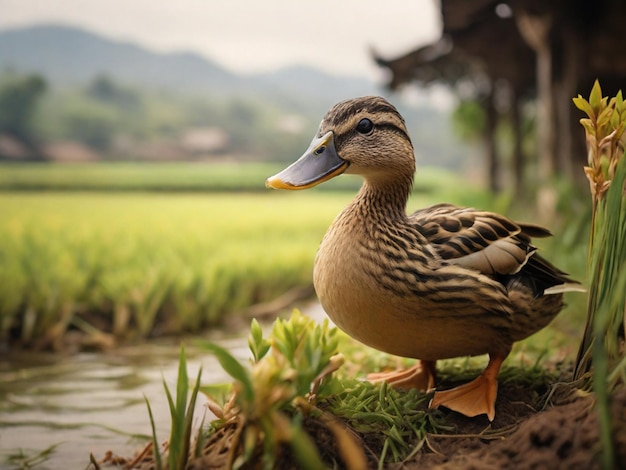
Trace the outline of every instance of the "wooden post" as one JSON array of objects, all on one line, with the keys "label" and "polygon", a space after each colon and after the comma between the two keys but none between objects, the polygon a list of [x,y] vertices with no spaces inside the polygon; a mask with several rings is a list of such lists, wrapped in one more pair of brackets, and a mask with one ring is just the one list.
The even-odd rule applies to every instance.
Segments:
[{"label": "wooden post", "polygon": [[534,50],[536,55],[537,109],[537,120],[536,127],[537,137],[538,173],[537,178],[539,183],[536,201],[540,222],[545,223],[555,217],[557,198],[556,190],[550,184],[550,180],[555,173],[556,165],[556,155],[555,151],[556,139],[556,122],[554,110],[553,75],[552,65],[553,61],[551,40],[552,18],[549,13],[532,14],[521,8],[516,14],[518,28],[523,38]]},{"label": "wooden post", "polygon": [[550,35],[552,20],[550,14],[538,15],[532,15],[522,9],[516,13],[517,24],[521,34],[524,39],[536,53],[537,67],[537,131],[539,167],[539,180],[544,183],[553,175],[555,168],[554,146],[555,136],[555,126],[552,85],[552,51],[550,41]]},{"label": "wooden post", "polygon": [[494,92],[493,88],[494,84],[492,83],[492,87],[488,95],[485,100],[485,110],[486,124],[484,136],[485,147],[488,182],[490,190],[494,193],[498,193],[501,190],[499,178],[499,164],[496,140],[497,112],[494,101]]},{"label": "wooden post", "polygon": [[519,91],[512,87],[511,117],[514,137],[513,158],[513,173],[515,194],[519,195],[523,192],[524,178],[524,168],[523,141],[521,107],[521,101],[519,95]]}]

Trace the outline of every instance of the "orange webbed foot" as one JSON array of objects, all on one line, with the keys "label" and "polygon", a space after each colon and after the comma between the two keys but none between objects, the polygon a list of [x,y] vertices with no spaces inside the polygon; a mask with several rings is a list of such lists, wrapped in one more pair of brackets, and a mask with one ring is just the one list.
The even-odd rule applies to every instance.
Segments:
[{"label": "orange webbed foot", "polygon": [[429,405],[432,409],[442,406],[470,417],[486,414],[489,420],[493,421],[495,417],[495,403],[497,395],[498,384],[496,379],[504,357],[496,356],[490,358],[489,364],[480,376],[468,383],[446,391],[437,391],[434,396]]},{"label": "orange webbed foot", "polygon": [[374,373],[367,374],[367,380],[373,383],[385,382],[397,389],[406,389],[415,388],[419,390],[427,391],[434,388],[435,380],[435,361],[419,361],[412,367],[397,371]]}]

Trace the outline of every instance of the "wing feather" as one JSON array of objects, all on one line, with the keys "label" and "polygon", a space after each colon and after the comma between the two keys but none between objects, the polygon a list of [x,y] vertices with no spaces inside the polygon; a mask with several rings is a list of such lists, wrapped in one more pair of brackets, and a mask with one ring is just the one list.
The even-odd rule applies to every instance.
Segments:
[{"label": "wing feather", "polygon": [[530,242],[530,236],[550,236],[549,231],[531,224],[518,224],[499,214],[467,208],[462,208],[449,204],[439,204],[416,212],[410,216],[410,221],[418,228],[441,257],[452,263],[490,275],[508,275],[518,273],[537,249]]}]

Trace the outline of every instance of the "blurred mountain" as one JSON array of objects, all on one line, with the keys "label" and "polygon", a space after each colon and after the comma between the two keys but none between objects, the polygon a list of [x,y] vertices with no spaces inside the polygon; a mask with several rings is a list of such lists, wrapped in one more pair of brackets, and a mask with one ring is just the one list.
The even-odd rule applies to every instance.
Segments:
[{"label": "blurred mountain", "polygon": [[130,43],[111,40],[80,29],[62,26],[37,26],[10,30],[0,32],[0,70],[15,70],[21,72],[38,72],[54,83],[63,84],[73,84],[90,80],[98,75],[107,75],[125,82],[169,88],[189,87],[193,91],[237,85],[238,77],[197,54],[189,53],[172,53],[166,54],[156,53]]},{"label": "blurred mountain", "polygon": [[114,40],[83,30],[68,26],[47,25],[0,31],[0,71],[35,72],[41,74],[54,84],[69,85],[84,83],[99,75],[105,75],[126,83],[184,92],[233,93],[260,93],[266,95],[297,96],[301,99],[316,100],[323,96],[326,105],[341,98],[376,92],[374,84],[363,78],[335,77],[310,67],[296,66],[283,69],[273,73],[250,75],[239,75],[231,72],[212,61],[198,54],[189,52],[157,53],[131,43]]},{"label": "blurred mountain", "polygon": [[380,94],[381,90],[371,81],[358,77],[342,77],[330,75],[314,68],[302,65],[296,65],[277,70],[271,73],[253,75],[248,78],[255,81],[255,87],[262,87],[268,90],[279,90],[283,94],[311,98],[317,102],[322,101],[321,106],[325,111],[331,105],[338,101],[351,97],[375,94]]},{"label": "blurred mountain", "polygon": [[[63,96],[50,93],[42,108],[43,117],[39,119],[43,140],[64,138],[81,142],[92,146],[119,141],[119,135],[155,136],[175,138],[187,126],[216,126],[228,132],[232,147],[251,154],[263,154],[261,142],[267,142],[265,153],[275,158],[289,158],[300,150],[302,137],[299,133],[314,129],[319,120],[334,103],[347,98],[372,94],[386,94],[374,82],[362,77],[334,76],[309,66],[295,65],[268,73],[252,74],[236,74],[205,57],[191,52],[158,53],[134,44],[108,38],[74,27],[54,25],[43,25],[0,31],[0,76],[6,72],[41,74],[54,90],[73,89],[71,93]],[[426,103],[407,103],[398,98],[400,109],[414,138],[415,151],[420,161],[449,166],[458,164],[466,152],[453,136],[448,112],[434,108]],[[159,112],[150,112],[138,120],[128,109],[141,112],[140,100],[126,99],[137,91],[147,92]],[[108,93],[118,92],[117,102],[103,103],[93,96],[80,98],[80,93],[94,94],[94,87],[108,87]],[[267,130],[267,123],[279,120],[281,150],[277,148],[277,139]],[[216,96],[225,104],[221,108],[213,103]],[[281,118],[271,117],[277,109]]]}]

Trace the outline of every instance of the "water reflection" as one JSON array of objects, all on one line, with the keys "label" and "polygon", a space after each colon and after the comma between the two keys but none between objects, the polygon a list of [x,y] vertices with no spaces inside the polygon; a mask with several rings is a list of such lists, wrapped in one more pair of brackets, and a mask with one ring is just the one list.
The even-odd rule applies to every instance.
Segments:
[{"label": "water reflection", "polygon": [[[0,359],[0,469],[15,468],[7,462],[7,456],[20,453],[33,456],[52,446],[57,446],[52,454],[37,468],[46,469],[70,468],[81,469],[88,465],[90,452],[99,460],[109,449],[127,457],[145,443],[151,431],[143,395],[150,399],[160,441],[168,438],[170,417],[161,379],[163,378],[174,391],[178,365],[179,341],[160,342],[120,348],[110,353],[84,353],[67,357],[33,353],[5,355]],[[189,377],[195,377],[201,364],[203,369],[202,383],[218,383],[230,380],[214,358],[186,341]],[[249,356],[246,334],[217,342],[244,362]],[[197,407],[196,420],[200,421],[205,410],[204,400],[199,396]]]}]

